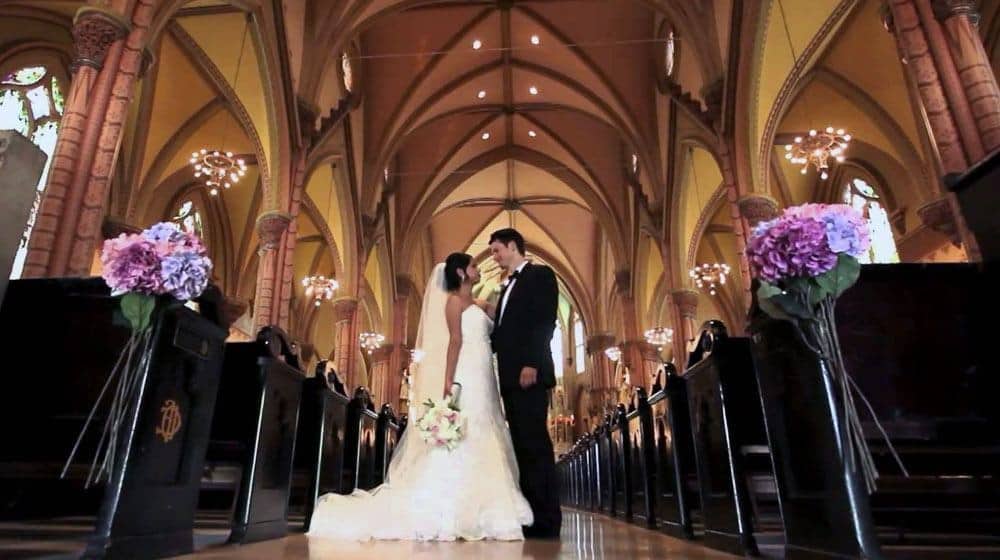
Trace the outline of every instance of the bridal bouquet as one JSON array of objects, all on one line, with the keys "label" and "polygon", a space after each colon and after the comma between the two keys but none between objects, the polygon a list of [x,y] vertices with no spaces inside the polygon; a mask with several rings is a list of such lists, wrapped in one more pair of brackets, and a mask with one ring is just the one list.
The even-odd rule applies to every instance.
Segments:
[{"label": "bridal bouquet", "polygon": [[761,310],[772,318],[790,322],[806,346],[828,364],[848,425],[841,432],[848,465],[853,469],[859,459],[870,492],[878,475],[855,407],[852,393],[866,405],[875,424],[881,429],[870,405],[846,370],[837,334],[834,311],[836,299],[856,282],[860,273],[859,257],[868,251],[871,243],[867,221],[858,211],[845,204],[805,204],[788,208],[776,219],[760,223],[754,228],[746,251],[752,273],[758,279],[757,302]]},{"label": "bridal bouquet", "polygon": [[435,447],[445,447],[450,451],[455,449],[465,434],[465,420],[460,413],[458,406],[458,392],[453,392],[451,398],[436,401],[429,399],[423,403],[426,409],[422,416],[416,422],[417,429],[423,440]]},{"label": "bridal bouquet", "polygon": [[[173,223],[163,221],[138,234],[122,234],[118,238],[106,240],[101,255],[102,275],[113,296],[122,296],[119,303],[122,314],[131,327],[131,334],[94,405],[80,433],[63,470],[64,476],[104,398],[110,392],[112,396],[104,426],[87,480],[86,485],[109,478],[120,458],[117,453],[118,435],[135,403],[140,385],[138,381],[148,366],[152,339],[151,319],[159,300],[165,303],[190,300],[199,297],[208,285],[212,263],[202,242],[197,236],[181,230]],[[117,377],[117,387],[110,388]]]}]

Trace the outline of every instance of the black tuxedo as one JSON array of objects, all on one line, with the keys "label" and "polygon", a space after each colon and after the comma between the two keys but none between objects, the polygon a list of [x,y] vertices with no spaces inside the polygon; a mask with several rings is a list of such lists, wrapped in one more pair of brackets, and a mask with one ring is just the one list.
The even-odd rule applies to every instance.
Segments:
[{"label": "black tuxedo", "polygon": [[[553,536],[558,534],[561,523],[558,487],[553,448],[547,429],[548,390],[556,384],[550,345],[557,318],[558,288],[554,273],[549,267],[527,263],[522,269],[513,285],[503,291],[497,305],[497,321],[492,336],[493,348],[497,355],[500,387],[515,454],[519,465],[521,490],[531,505],[535,519],[535,524],[525,530],[526,536]],[[523,390],[519,384],[521,369],[527,366],[538,370],[537,383]],[[506,307],[501,310],[507,289],[511,290]]]}]

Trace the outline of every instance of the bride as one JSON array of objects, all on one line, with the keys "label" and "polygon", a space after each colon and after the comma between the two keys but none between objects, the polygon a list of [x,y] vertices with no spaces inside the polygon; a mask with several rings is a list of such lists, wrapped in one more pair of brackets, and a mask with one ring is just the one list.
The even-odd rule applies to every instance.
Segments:
[{"label": "bride", "polygon": [[391,460],[384,484],[371,491],[357,490],[351,495],[326,494],[320,497],[312,518],[309,536],[347,540],[522,540],[522,527],[533,524],[532,512],[518,485],[519,474],[508,430],[502,412],[490,341],[493,307],[472,299],[472,286],[479,281],[479,271],[468,254],[452,253],[443,264],[436,265],[426,287],[416,347],[424,351],[424,359],[415,367],[409,412],[410,424],[415,424],[426,400],[449,396],[452,386],[461,386],[459,407],[465,420],[465,436],[454,450],[432,447],[422,439],[415,428],[405,430]]}]

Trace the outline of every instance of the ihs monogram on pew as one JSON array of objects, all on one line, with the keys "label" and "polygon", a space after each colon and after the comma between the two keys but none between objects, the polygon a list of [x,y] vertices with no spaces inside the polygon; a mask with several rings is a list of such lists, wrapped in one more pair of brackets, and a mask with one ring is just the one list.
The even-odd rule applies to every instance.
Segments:
[{"label": "ihs monogram on pew", "polygon": [[179,407],[176,401],[172,399],[167,399],[164,403],[160,410],[161,412],[160,423],[154,432],[161,438],[164,443],[170,442],[179,431],[182,424],[182,418]]}]

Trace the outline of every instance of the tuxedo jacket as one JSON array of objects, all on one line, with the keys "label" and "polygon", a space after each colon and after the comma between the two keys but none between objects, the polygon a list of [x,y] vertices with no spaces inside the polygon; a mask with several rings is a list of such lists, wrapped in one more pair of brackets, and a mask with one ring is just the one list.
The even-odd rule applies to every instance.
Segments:
[{"label": "tuxedo jacket", "polygon": [[[502,292],[497,303],[496,322],[492,336],[492,343],[498,362],[500,387],[504,391],[518,388],[521,369],[526,366],[537,368],[538,382],[549,388],[554,387],[556,382],[550,345],[557,317],[558,289],[555,275],[549,267],[528,263],[523,268],[512,288],[508,285]],[[512,290],[505,309],[501,315],[502,302],[507,290]]]}]

